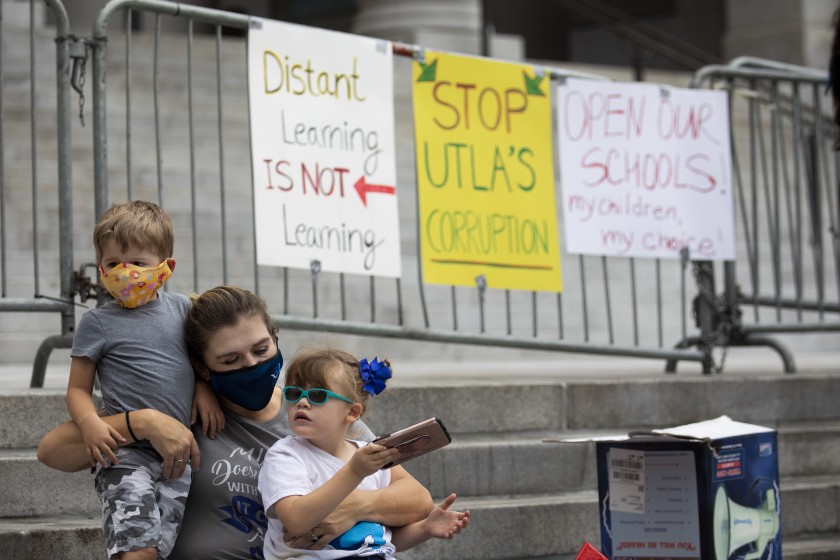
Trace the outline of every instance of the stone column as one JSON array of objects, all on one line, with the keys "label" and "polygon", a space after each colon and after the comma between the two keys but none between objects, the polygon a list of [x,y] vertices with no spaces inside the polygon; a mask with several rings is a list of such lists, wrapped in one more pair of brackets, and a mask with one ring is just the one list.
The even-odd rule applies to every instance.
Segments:
[{"label": "stone column", "polygon": [[358,6],[352,32],[357,34],[390,40],[422,45],[426,47],[469,54],[479,54],[481,50],[481,27],[482,17],[480,0],[358,0]]},{"label": "stone column", "polygon": [[727,29],[724,39],[724,53],[727,60],[743,55],[749,55],[826,70],[833,31],[831,23],[833,13],[838,7],[838,0],[727,0],[726,5]]}]

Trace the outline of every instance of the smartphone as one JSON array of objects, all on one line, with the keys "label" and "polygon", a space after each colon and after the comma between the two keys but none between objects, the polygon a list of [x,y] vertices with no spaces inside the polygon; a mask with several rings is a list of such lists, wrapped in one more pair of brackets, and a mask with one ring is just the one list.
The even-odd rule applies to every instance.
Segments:
[{"label": "smartphone", "polygon": [[445,446],[451,442],[451,437],[440,418],[433,417],[393,433],[386,435],[380,436],[371,442],[390,448],[397,448],[401,453],[400,457],[381,468],[386,469]]}]

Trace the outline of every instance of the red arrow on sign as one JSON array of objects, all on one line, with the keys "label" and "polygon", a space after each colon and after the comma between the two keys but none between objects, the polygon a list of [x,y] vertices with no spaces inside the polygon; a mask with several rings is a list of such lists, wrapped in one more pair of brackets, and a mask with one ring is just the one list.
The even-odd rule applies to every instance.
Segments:
[{"label": "red arrow on sign", "polygon": [[366,183],[364,175],[359,178],[359,179],[354,186],[364,206],[367,206],[366,199],[368,193],[372,193],[395,194],[395,186],[378,185]]}]

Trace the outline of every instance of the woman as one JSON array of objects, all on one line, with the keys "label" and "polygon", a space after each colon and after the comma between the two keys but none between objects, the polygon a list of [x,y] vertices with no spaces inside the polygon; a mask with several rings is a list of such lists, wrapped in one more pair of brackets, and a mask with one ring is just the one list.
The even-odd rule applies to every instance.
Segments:
[{"label": "woman", "polygon": [[[257,489],[257,477],[267,448],[289,433],[280,387],[274,387],[282,359],[264,300],[249,291],[222,285],[194,298],[185,323],[186,341],[196,372],[214,388],[224,412],[224,429],[215,434],[217,425],[195,426],[192,433],[171,417],[151,409],[132,411],[129,419],[134,436],[149,440],[164,459],[164,469],[168,476],[178,477],[190,461],[195,472],[180,534],[170,558],[234,559],[261,558],[266,519]],[[320,548],[362,520],[377,522],[391,526],[400,526],[424,519],[433,507],[430,493],[401,467],[393,467],[391,486],[382,490],[354,492],[320,524],[303,535],[287,535],[286,540],[294,548]],[[75,424],[68,422],[48,433],[39,444],[38,459],[46,465],[66,472],[82,470],[90,464],[82,436]],[[125,414],[104,419],[131,442]],[[354,437],[371,440],[372,435],[365,425],[357,425]]]}]

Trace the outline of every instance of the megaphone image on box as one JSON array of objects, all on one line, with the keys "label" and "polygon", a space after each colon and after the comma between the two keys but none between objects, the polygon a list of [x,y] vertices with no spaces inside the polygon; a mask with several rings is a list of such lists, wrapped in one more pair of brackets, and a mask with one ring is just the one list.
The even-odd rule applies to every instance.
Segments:
[{"label": "megaphone image on box", "polygon": [[716,560],[728,560],[733,553],[748,544],[752,549],[743,556],[743,560],[755,560],[760,559],[767,545],[775,540],[780,528],[779,515],[777,511],[775,490],[771,488],[766,491],[766,498],[763,504],[757,508],[746,507],[731,500],[727,495],[723,485],[716,490],[713,512],[714,544]]}]

